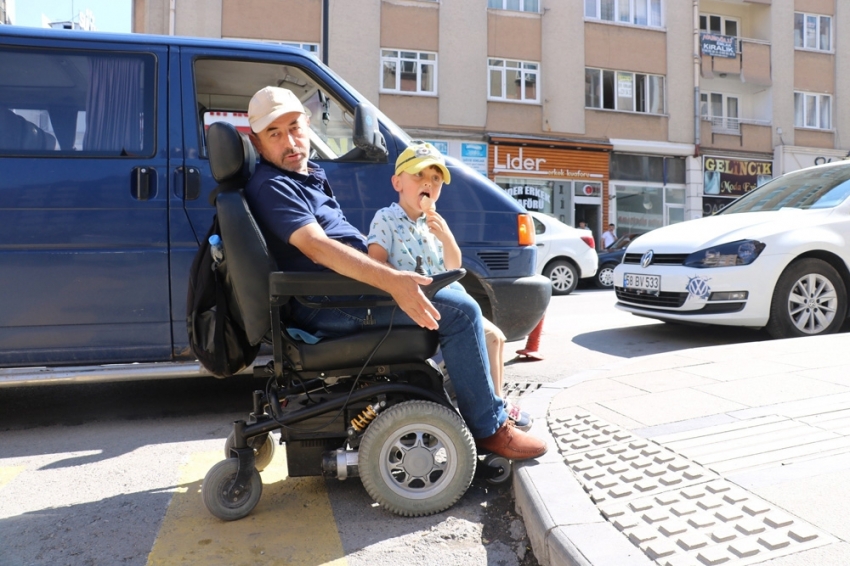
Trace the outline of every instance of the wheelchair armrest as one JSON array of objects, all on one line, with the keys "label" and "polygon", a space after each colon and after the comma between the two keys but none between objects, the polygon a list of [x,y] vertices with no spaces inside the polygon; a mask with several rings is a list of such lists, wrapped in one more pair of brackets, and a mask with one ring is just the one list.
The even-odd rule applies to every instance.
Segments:
[{"label": "wheelchair armrest", "polygon": [[386,292],[366,284],[331,271],[324,272],[272,272],[269,277],[270,287],[270,293],[271,297],[296,296],[310,296],[314,295],[323,296],[373,295],[384,296],[389,296]]},{"label": "wheelchair armrest", "polygon": [[[271,272],[269,278],[270,296],[275,298],[294,296],[308,296],[312,295],[329,296],[369,295],[390,296],[386,292],[372,286],[334,272],[327,272]],[[466,269],[460,268],[432,276],[432,283],[421,287],[423,292],[430,300],[439,289],[462,278],[466,273]]]},{"label": "wheelchair armrest", "polygon": [[438,291],[444,287],[463,278],[466,274],[466,270],[463,268],[458,268],[431,276],[432,280],[430,284],[421,287],[423,292],[427,298],[431,299],[436,293]]}]

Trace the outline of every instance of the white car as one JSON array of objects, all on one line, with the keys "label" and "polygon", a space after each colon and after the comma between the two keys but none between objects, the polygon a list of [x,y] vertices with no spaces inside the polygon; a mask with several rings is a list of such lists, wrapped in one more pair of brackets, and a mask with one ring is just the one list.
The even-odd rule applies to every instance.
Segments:
[{"label": "white car", "polygon": [[596,273],[598,262],[593,235],[589,230],[577,229],[567,225],[552,217],[538,212],[530,212],[535,225],[537,252],[537,271],[552,281],[553,295],[567,295],[575,289],[579,279],[593,277]]},{"label": "white car", "polygon": [[614,281],[618,308],[641,316],[669,321],[763,328],[773,337],[780,338],[833,333],[840,329],[846,319],[850,275],[850,161],[843,161],[792,172],[773,180],[735,201],[715,215],[663,227],[643,235],[628,246],[623,262],[614,269]]}]

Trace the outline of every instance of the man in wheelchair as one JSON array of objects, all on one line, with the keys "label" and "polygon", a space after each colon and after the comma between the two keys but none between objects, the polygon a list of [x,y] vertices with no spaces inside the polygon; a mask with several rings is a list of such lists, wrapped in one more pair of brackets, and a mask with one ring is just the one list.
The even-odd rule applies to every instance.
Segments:
[{"label": "man in wheelchair", "polygon": [[459,409],[479,448],[513,460],[535,458],[544,454],[548,448],[542,440],[514,428],[492,387],[479,306],[467,293],[448,288],[441,289],[430,302],[419,288],[431,279],[412,272],[399,271],[368,258],[365,237],[346,220],[320,167],[310,161],[309,118],[297,96],[287,89],[266,87],[255,94],[250,102],[248,112],[252,131],[251,140],[262,158],[245,190],[245,198],[281,270],[314,271],[329,269],[383,290],[391,295],[403,312],[397,313],[392,307],[324,309],[316,310],[295,302],[289,315],[303,330],[318,336],[337,336],[354,333],[368,327],[416,325],[437,331],[444,358],[451,373]]},{"label": "man in wheelchair", "polygon": [[[280,429],[290,477],[324,474],[341,479],[358,475],[369,494],[386,509],[402,515],[418,516],[447,510],[466,491],[476,471],[476,444],[491,483],[502,483],[510,476],[510,461],[539,457],[548,450],[545,442],[514,427],[492,385],[479,305],[463,290],[444,286],[464,275],[461,269],[427,277],[394,269],[367,256],[366,238],[346,220],[321,168],[310,161],[309,119],[299,99],[289,90],[269,86],[256,93],[249,103],[250,142],[230,124],[214,123],[207,133],[211,170],[219,185],[213,193],[224,248],[222,257],[239,316],[251,345],[271,339],[274,362],[253,368],[255,375],[269,377],[265,391],[254,391],[254,409],[247,421],[237,420],[225,446],[226,459],[209,470],[201,490],[207,510],[223,520],[238,520],[251,512],[262,494],[260,472],[271,460],[275,448],[270,433]],[[444,388],[444,375],[430,359],[440,346],[449,371],[459,414]],[[358,108],[359,120],[365,124],[369,119]]]}]

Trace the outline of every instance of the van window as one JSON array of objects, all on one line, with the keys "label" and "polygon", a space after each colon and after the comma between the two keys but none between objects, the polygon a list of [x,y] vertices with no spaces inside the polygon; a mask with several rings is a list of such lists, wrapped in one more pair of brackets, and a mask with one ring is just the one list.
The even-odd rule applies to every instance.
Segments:
[{"label": "van window", "polygon": [[101,156],[152,156],[154,152],[154,127],[155,57],[150,54],[138,54],[39,49],[1,49],[0,54],[0,131],[0,154],[12,155]]},{"label": "van window", "polygon": [[[298,68],[277,63],[250,62],[219,59],[197,59],[195,63],[195,95],[205,131],[213,122],[226,121],[233,123],[240,131],[248,133],[250,129],[246,112],[250,99],[254,93],[266,86],[278,86],[292,90],[310,113],[312,161],[327,161],[343,159],[356,148],[353,143],[353,114],[308,75]],[[201,131],[201,143],[205,140]]]}]

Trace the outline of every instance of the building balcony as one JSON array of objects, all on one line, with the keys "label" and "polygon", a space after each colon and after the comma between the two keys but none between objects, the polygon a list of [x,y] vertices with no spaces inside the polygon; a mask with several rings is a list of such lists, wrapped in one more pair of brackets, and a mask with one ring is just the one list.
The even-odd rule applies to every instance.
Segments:
[{"label": "building balcony", "polygon": [[700,142],[702,150],[713,149],[718,149],[769,153],[773,152],[772,133],[772,127],[770,122],[756,120],[729,118],[718,118],[702,117],[700,131]]},{"label": "building balcony", "polygon": [[760,86],[768,86],[772,85],[771,68],[771,43],[762,40],[743,38],[737,38],[737,56],[733,58],[715,57],[703,54],[702,58],[701,67],[702,78],[711,79],[717,77],[738,76],[742,82]]}]

